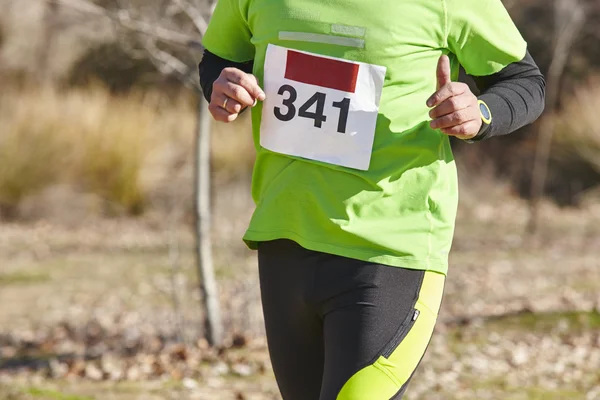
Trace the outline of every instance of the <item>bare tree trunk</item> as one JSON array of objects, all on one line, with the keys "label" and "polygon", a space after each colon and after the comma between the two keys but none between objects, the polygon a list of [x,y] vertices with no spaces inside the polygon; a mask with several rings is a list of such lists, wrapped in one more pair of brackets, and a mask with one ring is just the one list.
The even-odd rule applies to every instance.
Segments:
[{"label": "bare tree trunk", "polygon": [[[200,95],[198,113],[198,131],[196,136],[195,173],[196,239],[197,268],[205,320],[204,325],[207,340],[211,346],[222,346],[223,330],[219,304],[219,296],[214,271],[212,256],[211,224],[210,145],[210,131],[211,119],[207,106],[196,77],[197,65],[189,60],[178,58],[174,49],[184,47],[190,50],[202,48],[199,38],[203,36],[208,25],[203,16],[202,8],[187,0],[170,0],[169,3],[176,6],[189,17],[193,24],[193,28],[183,31],[179,30],[179,25],[173,22],[168,15],[164,15],[157,21],[144,19],[132,12],[133,5],[125,1],[120,1],[120,10],[116,12],[96,4],[91,0],[46,0],[51,5],[61,5],[87,14],[109,19],[125,30],[124,37],[128,37],[145,51],[160,73],[171,76],[176,76],[184,85],[197,91]],[[210,15],[216,4],[216,0],[211,0]],[[173,252],[172,265],[176,266],[177,258]],[[179,308],[178,300],[174,299],[175,309]]]},{"label": "bare tree trunk", "polygon": [[[578,1],[566,0],[555,0],[554,4],[555,10],[554,51],[552,61],[547,76],[546,110],[551,113],[557,105],[560,89],[560,81],[567,63],[571,47],[585,18],[584,9]],[[552,118],[544,118],[539,126],[538,138],[531,184],[530,215],[526,230],[529,235],[537,233],[539,222],[539,205],[545,188],[548,166],[555,126]]]},{"label": "bare tree trunk", "polygon": [[205,335],[210,346],[221,347],[223,340],[223,330],[220,310],[218,289],[215,277],[212,255],[211,220],[211,208],[210,201],[211,197],[210,172],[210,133],[211,119],[204,96],[200,94],[198,114],[198,127],[196,153],[196,206],[197,216],[196,220],[197,238],[197,263],[201,294],[203,301]]}]

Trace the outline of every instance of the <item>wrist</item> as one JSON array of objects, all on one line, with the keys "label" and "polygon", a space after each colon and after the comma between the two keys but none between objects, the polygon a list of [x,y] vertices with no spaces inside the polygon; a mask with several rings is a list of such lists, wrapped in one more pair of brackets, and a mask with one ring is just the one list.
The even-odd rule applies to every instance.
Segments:
[{"label": "wrist", "polygon": [[492,122],[492,114],[490,109],[486,102],[480,98],[478,98],[478,105],[481,125],[477,134],[471,138],[463,141],[470,143],[473,143],[484,139],[491,126]]}]

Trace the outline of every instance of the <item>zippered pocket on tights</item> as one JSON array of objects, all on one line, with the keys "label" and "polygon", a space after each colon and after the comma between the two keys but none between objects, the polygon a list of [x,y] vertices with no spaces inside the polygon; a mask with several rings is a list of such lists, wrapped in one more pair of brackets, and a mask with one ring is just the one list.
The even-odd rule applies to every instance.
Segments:
[{"label": "zippered pocket on tights", "polygon": [[386,358],[389,358],[395,350],[400,344],[411,330],[418,318],[420,314],[419,310],[415,308],[412,311],[403,322],[394,336],[391,341],[387,344],[383,350],[381,355]]}]

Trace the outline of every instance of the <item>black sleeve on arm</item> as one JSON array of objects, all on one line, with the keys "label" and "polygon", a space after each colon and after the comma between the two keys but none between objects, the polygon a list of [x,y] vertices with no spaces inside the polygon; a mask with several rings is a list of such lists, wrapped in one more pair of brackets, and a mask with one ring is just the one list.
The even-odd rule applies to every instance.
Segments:
[{"label": "black sleeve on arm", "polygon": [[204,49],[203,57],[199,65],[200,83],[204,97],[210,102],[213,87],[213,83],[217,80],[221,73],[226,68],[231,68],[231,67],[239,69],[247,73],[252,73],[253,67],[253,61],[251,61],[240,63],[224,59]]},{"label": "black sleeve on arm", "polygon": [[483,124],[480,133],[473,139],[477,141],[511,133],[524,126],[532,123],[540,116],[544,109],[545,103],[545,79],[528,51],[523,60],[510,64],[498,73],[487,76],[472,76],[481,93],[478,98],[487,104],[492,114],[492,121],[489,125]]}]

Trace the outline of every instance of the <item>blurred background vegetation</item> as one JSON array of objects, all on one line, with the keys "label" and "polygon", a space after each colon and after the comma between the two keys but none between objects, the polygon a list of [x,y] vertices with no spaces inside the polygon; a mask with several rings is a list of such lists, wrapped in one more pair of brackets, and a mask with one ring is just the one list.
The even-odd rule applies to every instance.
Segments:
[{"label": "blurred background vegetation", "polygon": [[[152,201],[153,193],[161,183],[145,181],[145,172],[150,165],[157,169],[158,158],[172,168],[183,163],[192,140],[196,97],[172,74],[159,69],[146,52],[138,50],[115,23],[58,3],[50,16],[47,2],[40,0],[14,1],[2,0],[0,17],[1,147],[2,168],[0,172],[0,209],[4,218],[20,217],[19,207],[25,199],[58,184],[67,185],[74,190],[94,195],[130,214],[141,214]],[[594,195],[594,189],[600,180],[600,132],[595,117],[600,105],[600,45],[600,2],[588,0],[585,20],[570,48],[564,72],[561,76],[557,109],[550,108],[543,118],[555,120],[556,131],[545,192],[560,205],[576,205]],[[508,180],[520,196],[529,196],[539,122],[514,135],[475,146],[466,146],[456,142],[455,149],[465,168]],[[543,71],[547,72],[553,57],[553,8],[544,0],[525,0],[505,3],[527,41],[531,52]],[[252,160],[252,147],[248,135],[236,135],[235,140],[221,134],[216,136],[215,172],[226,178],[247,176]],[[201,50],[179,49],[174,51],[192,66],[200,59]],[[141,15],[149,9],[159,9],[167,2],[156,0],[153,5],[146,2],[137,9]],[[185,18],[173,11],[169,19],[183,25]],[[117,9],[120,3],[107,0],[96,3]],[[171,148],[171,154],[158,154],[166,148]]]},{"label": "blurred background vegetation", "polygon": [[[246,249],[240,239],[254,206],[248,192],[254,157],[248,114],[232,125],[212,124],[213,221],[215,261],[227,338],[227,349],[209,350],[202,338],[200,302],[194,270],[194,149],[198,127],[197,65],[203,52],[198,44],[215,2],[211,0],[0,0],[0,399],[277,399],[264,341],[254,254]],[[600,399],[600,261],[600,124],[600,1],[554,0],[561,8],[546,0],[504,0],[543,73],[559,70],[551,85],[557,96],[540,120],[514,134],[472,145],[453,140],[462,191],[452,264],[438,331],[408,399]],[[548,128],[553,132],[538,235],[529,238],[525,233],[536,153]],[[585,19],[568,24],[573,9],[581,9]]]}]

